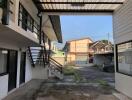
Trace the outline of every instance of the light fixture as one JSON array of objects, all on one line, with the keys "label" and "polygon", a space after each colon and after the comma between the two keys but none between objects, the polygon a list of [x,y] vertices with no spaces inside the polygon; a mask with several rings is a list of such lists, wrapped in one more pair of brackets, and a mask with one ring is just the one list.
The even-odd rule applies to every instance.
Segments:
[{"label": "light fixture", "polygon": [[7,54],[9,52],[6,50],[2,50],[2,54]]}]

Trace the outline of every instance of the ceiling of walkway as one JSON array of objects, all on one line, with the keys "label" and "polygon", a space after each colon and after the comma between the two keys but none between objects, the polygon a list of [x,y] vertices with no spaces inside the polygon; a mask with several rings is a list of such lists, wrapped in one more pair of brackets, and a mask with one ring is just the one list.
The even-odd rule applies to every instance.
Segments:
[{"label": "ceiling of walkway", "polygon": [[112,12],[124,3],[127,0],[35,0],[35,3],[39,6],[41,6],[41,11],[46,12]]}]

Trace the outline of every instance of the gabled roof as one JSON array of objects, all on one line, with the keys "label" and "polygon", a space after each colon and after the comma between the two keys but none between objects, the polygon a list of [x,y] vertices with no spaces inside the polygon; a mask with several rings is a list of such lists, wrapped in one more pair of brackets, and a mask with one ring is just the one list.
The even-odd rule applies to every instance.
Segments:
[{"label": "gabled roof", "polygon": [[88,37],[84,37],[86,38],[75,39],[67,41],[67,43],[74,41],[77,41],[87,39],[93,42],[94,41],[90,38]]},{"label": "gabled roof", "polygon": [[104,43],[104,42],[100,40],[101,41],[97,41],[93,43],[90,47],[91,48],[102,48],[107,46],[111,46],[112,48],[112,46],[111,42],[107,43]]}]

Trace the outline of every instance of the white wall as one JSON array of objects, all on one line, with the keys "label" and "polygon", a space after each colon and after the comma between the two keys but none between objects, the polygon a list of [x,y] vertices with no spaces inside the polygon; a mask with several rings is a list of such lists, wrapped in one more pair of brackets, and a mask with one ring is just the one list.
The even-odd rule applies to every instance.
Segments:
[{"label": "white wall", "polygon": [[6,96],[8,91],[8,75],[3,75],[5,76],[0,76],[0,100]]},{"label": "white wall", "polygon": [[33,68],[32,69],[32,75],[33,79],[48,79],[48,68],[46,66],[44,69],[44,66],[41,66],[39,65]]},{"label": "white wall", "polygon": [[25,82],[27,82],[31,80],[32,78],[32,66],[27,52],[26,54],[26,69],[25,78]]},{"label": "white wall", "polygon": [[112,63],[112,55],[110,60],[110,58],[109,55],[94,55],[93,62],[95,63],[93,64],[102,65],[105,63],[105,64],[109,64]]},{"label": "white wall", "polygon": [[129,76],[118,73],[116,73],[115,76],[116,81],[115,85],[116,89],[120,91],[126,95],[132,98],[132,76]]},{"label": "white wall", "polygon": [[[132,40],[132,0],[128,0],[123,6],[116,11],[114,12],[113,17],[113,22],[114,40],[115,44],[116,44],[130,40]],[[116,89],[120,91],[128,96],[132,98],[132,76],[123,75],[123,74],[116,73],[115,76],[115,80],[116,84],[115,82]]]},{"label": "white wall", "polygon": [[[8,74],[6,75],[0,76],[0,100],[6,96],[8,96],[6,95],[14,91],[16,89],[14,89],[8,93]],[[28,53],[26,56],[26,66],[25,79],[25,83],[31,80],[32,78],[32,67],[30,63],[30,61],[28,57]],[[17,67],[17,76],[16,87],[19,88],[20,87],[19,83],[20,79],[20,65],[21,55],[21,51],[17,50],[18,52]],[[1,45],[0,47],[2,48]],[[9,48],[12,49],[14,48]]]}]

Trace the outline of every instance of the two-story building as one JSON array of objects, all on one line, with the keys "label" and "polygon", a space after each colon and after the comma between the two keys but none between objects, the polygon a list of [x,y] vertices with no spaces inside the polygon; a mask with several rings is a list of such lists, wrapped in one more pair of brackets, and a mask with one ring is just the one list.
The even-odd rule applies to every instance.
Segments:
[{"label": "two-story building", "polygon": [[94,53],[93,58],[93,62],[95,65],[102,66],[106,64],[111,65],[109,64],[114,64],[114,49],[113,45],[110,41],[106,40],[101,40],[97,41],[91,44],[90,48],[92,49]]},{"label": "two-story building", "polygon": [[89,59],[92,55],[92,50],[90,49],[90,45],[93,41],[89,38],[84,38],[80,39],[77,39],[69,41],[66,42],[64,49],[66,57],[66,64],[78,65],[82,64],[81,65],[89,64]]},{"label": "two-story building", "polygon": [[59,16],[49,16],[40,12],[39,8],[34,2],[34,0],[0,0],[0,100],[15,89],[21,86],[32,79],[45,79],[49,77],[49,76],[48,72],[52,70],[45,65],[48,65],[50,60],[50,46],[52,41],[55,41],[62,42],[60,23],[60,21]]}]

